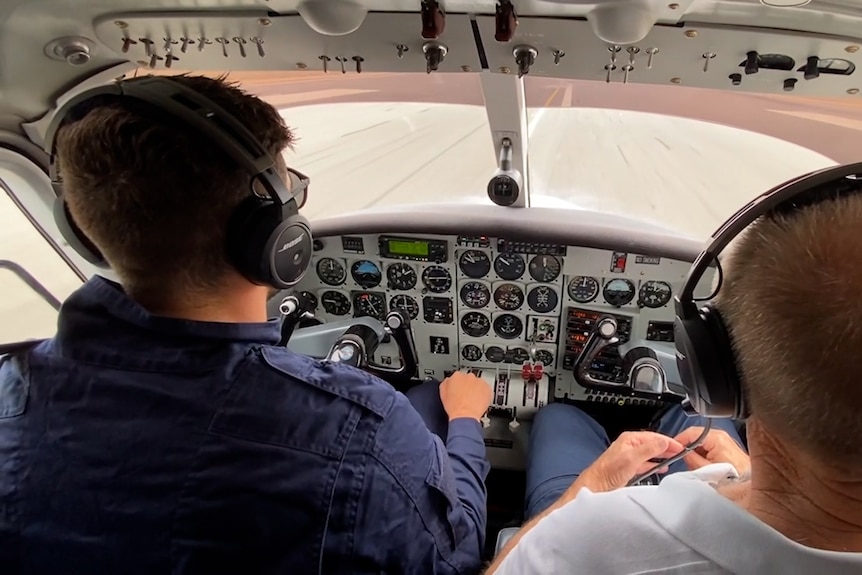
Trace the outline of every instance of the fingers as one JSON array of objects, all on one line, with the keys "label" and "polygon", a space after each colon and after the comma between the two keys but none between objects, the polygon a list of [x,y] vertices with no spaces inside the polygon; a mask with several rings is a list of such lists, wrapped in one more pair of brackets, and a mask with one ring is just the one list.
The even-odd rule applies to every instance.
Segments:
[{"label": "fingers", "polygon": [[639,466],[643,463],[655,458],[665,459],[676,455],[682,451],[684,447],[681,443],[674,439],[657,433],[647,432],[638,433],[636,441],[627,454],[631,462]]},{"label": "fingers", "polygon": [[687,453],[684,459],[687,466],[690,470],[695,470],[712,463],[707,459],[701,455],[694,451]]}]

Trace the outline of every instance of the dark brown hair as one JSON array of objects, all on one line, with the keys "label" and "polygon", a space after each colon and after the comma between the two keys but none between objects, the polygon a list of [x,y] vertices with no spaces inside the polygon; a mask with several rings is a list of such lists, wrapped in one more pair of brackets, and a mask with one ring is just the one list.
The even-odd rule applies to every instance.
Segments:
[{"label": "dark brown hair", "polygon": [[862,242],[858,239],[862,215],[862,194],[825,201],[782,216],[763,218],[751,226],[739,239],[727,260],[724,282],[717,301],[734,343],[753,415],[788,444],[824,461],[854,461],[862,466],[862,443],[858,440],[862,429],[862,296]]},{"label": "dark brown hair", "polygon": [[[187,126],[141,109],[136,103],[120,101],[96,108],[81,119],[62,128],[57,135],[57,153],[69,209],[78,226],[98,246],[131,295],[151,301],[165,294],[200,291],[221,285],[232,269],[225,256],[226,229],[232,210],[251,193],[249,175],[216,146]],[[245,125],[276,159],[291,144],[294,138],[276,109],[221,77],[179,75],[170,77],[215,102]]]}]

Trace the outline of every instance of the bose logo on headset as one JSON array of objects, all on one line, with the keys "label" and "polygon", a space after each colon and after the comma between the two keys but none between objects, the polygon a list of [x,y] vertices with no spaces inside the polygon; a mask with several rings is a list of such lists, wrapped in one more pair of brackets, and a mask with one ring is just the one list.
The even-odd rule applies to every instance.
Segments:
[{"label": "bose logo on headset", "polygon": [[278,251],[279,254],[297,245],[305,240],[306,235],[303,233],[298,236],[294,239],[284,244]]}]

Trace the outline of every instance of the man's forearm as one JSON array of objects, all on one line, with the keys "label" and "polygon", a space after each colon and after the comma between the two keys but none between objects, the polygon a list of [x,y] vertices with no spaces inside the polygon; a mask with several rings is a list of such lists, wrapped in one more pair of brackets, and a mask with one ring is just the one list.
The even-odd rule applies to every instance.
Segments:
[{"label": "man's forearm", "polygon": [[450,421],[446,445],[447,451],[454,474],[458,498],[476,529],[477,542],[480,549],[484,546],[485,533],[487,522],[487,494],[485,482],[490,469],[480,423],[475,418],[457,418]]}]

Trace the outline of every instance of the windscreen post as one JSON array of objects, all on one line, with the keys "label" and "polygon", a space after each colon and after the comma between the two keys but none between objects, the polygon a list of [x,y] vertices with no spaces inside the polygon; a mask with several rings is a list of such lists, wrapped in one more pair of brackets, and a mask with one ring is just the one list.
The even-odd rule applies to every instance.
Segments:
[{"label": "windscreen post", "polygon": [[502,157],[506,159],[506,173],[517,174],[518,187],[517,194],[502,203],[492,196],[493,181],[498,178],[500,169],[494,174],[490,174],[489,193],[495,203],[509,207],[529,207],[528,134],[527,109],[525,100],[524,79],[513,73],[499,73],[484,71],[480,76],[485,104],[494,147],[494,155],[498,160]]}]

